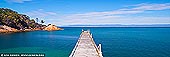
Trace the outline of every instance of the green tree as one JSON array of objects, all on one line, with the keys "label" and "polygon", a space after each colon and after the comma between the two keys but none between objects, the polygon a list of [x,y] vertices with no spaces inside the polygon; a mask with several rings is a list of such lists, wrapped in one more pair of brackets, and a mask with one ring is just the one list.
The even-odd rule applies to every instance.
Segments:
[{"label": "green tree", "polygon": [[38,18],[36,18],[37,24],[38,22]]},{"label": "green tree", "polygon": [[44,23],[46,22],[43,20],[41,20],[42,25]]}]

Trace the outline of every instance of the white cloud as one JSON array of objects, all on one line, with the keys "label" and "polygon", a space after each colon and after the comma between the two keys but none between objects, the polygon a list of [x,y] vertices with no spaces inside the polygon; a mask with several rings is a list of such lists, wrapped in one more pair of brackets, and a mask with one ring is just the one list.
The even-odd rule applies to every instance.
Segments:
[{"label": "white cloud", "polygon": [[67,18],[71,18],[75,19],[80,18],[78,19],[82,18],[81,19],[87,18],[88,19],[97,18],[101,19],[99,17],[105,18],[106,17],[110,16],[111,17],[112,16],[114,18],[118,16],[119,15],[131,14],[135,14],[144,12],[148,10],[159,10],[170,9],[170,3],[160,4],[145,4],[144,3],[140,4],[135,5],[135,7],[133,8],[125,8],[111,11],[99,12],[93,12],[78,14],[74,14],[64,17]]},{"label": "white cloud", "polygon": [[170,9],[170,3],[160,4],[151,4],[141,3],[143,4],[132,5],[136,7],[135,8],[127,9],[125,10],[138,10],[142,11],[151,10],[159,10]]},{"label": "white cloud", "polygon": [[[148,11],[152,11],[165,10],[170,9],[170,3],[158,4],[150,4],[142,3],[140,4],[134,5],[120,9],[111,11],[96,12],[92,12],[77,14],[71,14],[63,15],[59,15],[53,12],[46,12],[42,10],[40,10],[28,12],[26,14],[30,15],[32,17],[46,18],[48,19],[47,22],[50,23],[58,25],[66,25],[83,24],[165,24],[170,23],[170,16],[168,17],[162,17],[154,16],[150,17],[142,16],[135,16],[134,18],[133,14],[137,14],[142,13]],[[153,12],[152,12],[153,14],[155,13]],[[129,16],[126,16],[127,15]],[[50,18],[47,18],[48,17]]]},{"label": "white cloud", "polygon": [[122,14],[120,15],[125,14],[132,14],[141,13],[148,10],[161,10],[170,9],[170,3],[160,4],[145,4],[141,3],[143,4],[134,5],[137,7],[131,8],[125,8],[111,11],[99,12],[92,12],[80,14],[74,14],[73,16],[77,15],[76,16],[90,17],[104,16],[113,15],[111,16],[115,15],[119,15]]},{"label": "white cloud", "polygon": [[51,17],[49,18],[57,16],[57,13],[53,12],[47,12],[42,10],[44,9],[41,9],[37,10],[24,13],[25,14],[26,14],[34,18],[42,18]]},{"label": "white cloud", "polygon": [[[22,14],[25,14],[29,16],[34,19],[37,18],[39,18],[41,20],[45,20],[45,24],[48,24],[54,21],[59,21],[57,20],[56,19],[58,15],[57,13],[53,12],[44,11],[43,9],[38,9],[40,10],[36,10],[24,13]],[[53,22],[52,24],[54,24]]]},{"label": "white cloud", "polygon": [[10,2],[19,3],[23,3],[29,1],[33,1],[31,0],[6,0],[4,1]]}]

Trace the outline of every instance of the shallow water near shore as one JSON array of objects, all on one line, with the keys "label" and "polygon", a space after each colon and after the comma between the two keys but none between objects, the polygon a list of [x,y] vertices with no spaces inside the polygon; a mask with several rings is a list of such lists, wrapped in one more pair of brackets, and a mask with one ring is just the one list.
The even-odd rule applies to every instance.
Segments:
[{"label": "shallow water near shore", "polygon": [[48,57],[68,57],[74,47],[74,46],[78,39],[82,29],[90,29],[90,30],[97,45],[100,43],[102,44],[102,48],[103,56],[106,57],[170,57],[170,28],[114,28],[110,27],[104,28],[99,28],[93,27],[89,28],[85,28],[77,27],[79,28],[69,27],[64,27],[63,26],[64,30],[58,31],[49,31],[51,32],[45,31],[36,31],[28,32],[16,33],[6,34],[0,35],[0,53],[45,53],[45,56]]}]

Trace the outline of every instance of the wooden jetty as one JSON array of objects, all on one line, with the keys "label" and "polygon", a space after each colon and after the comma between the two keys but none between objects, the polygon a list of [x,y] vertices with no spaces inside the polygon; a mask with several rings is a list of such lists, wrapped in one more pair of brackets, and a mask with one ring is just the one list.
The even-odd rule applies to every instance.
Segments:
[{"label": "wooden jetty", "polygon": [[92,35],[89,30],[85,31],[83,29],[79,39],[78,40],[74,48],[69,57],[103,57],[102,54],[101,49],[101,45],[100,43],[98,47],[97,47],[92,37]]}]

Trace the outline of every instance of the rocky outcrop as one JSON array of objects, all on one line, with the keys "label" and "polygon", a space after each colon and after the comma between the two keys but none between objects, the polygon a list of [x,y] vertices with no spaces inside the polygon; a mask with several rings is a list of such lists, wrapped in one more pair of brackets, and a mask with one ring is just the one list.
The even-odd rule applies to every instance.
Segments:
[{"label": "rocky outcrop", "polygon": [[0,28],[0,33],[5,33],[14,32],[18,32],[20,31],[14,28],[12,28],[10,27],[5,25],[1,25]]},{"label": "rocky outcrop", "polygon": [[[29,29],[19,30],[5,25],[0,25],[0,34],[3,33],[1,34],[6,33],[11,33],[20,32],[24,32],[35,31],[35,29]],[[39,30],[41,30],[40,28]]]},{"label": "rocky outcrop", "polygon": [[17,30],[17,29],[9,27],[10,26],[2,25],[1,28],[7,30],[12,31]]},{"label": "rocky outcrop", "polygon": [[49,25],[43,30],[52,31],[57,30],[61,30],[63,29],[56,27],[58,26],[53,25]]}]

